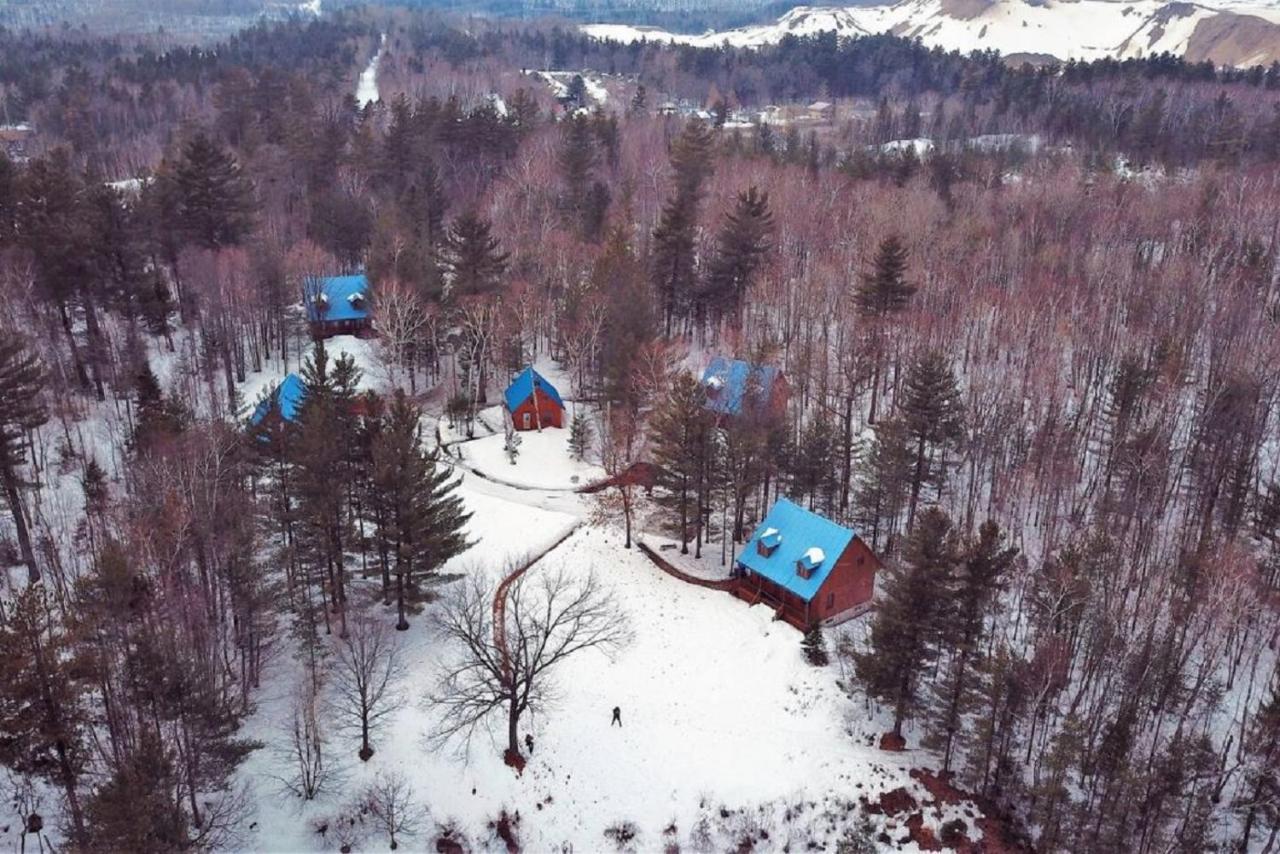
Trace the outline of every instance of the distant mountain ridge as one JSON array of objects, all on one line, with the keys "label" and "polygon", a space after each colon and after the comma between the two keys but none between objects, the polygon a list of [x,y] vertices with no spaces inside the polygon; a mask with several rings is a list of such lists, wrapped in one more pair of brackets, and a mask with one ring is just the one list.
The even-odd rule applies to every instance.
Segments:
[{"label": "distant mountain ridge", "polygon": [[832,32],[845,37],[887,32],[953,51],[994,50],[1006,56],[1032,59],[1081,60],[1140,58],[1167,52],[1194,62],[1209,60],[1217,65],[1247,67],[1280,61],[1280,4],[1247,5],[1229,2],[1189,2],[1185,0],[901,0],[885,5],[830,7],[798,6],[774,22],[697,35],[676,34],[657,29],[611,24],[592,24],[582,28],[590,35],[624,41],[646,39],[709,46],[725,43],[748,47],[776,43],[786,34],[803,35]]}]

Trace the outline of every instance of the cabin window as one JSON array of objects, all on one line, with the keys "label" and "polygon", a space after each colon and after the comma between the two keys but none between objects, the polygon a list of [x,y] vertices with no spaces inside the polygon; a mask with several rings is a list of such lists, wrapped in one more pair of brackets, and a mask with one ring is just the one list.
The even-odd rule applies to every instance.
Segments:
[{"label": "cabin window", "polygon": [[528,412],[523,412],[522,415],[522,424],[524,429],[529,429],[531,425],[531,414]]},{"label": "cabin window", "polygon": [[834,591],[828,594],[827,603],[827,607],[828,611],[834,608]]},{"label": "cabin window", "polygon": [[857,565],[861,566],[865,564],[865,556],[859,555],[857,559]]}]

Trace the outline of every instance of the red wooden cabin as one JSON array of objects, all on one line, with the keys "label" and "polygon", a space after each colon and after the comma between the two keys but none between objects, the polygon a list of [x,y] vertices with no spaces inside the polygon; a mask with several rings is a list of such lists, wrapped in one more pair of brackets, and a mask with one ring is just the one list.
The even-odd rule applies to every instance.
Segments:
[{"label": "red wooden cabin", "polygon": [[803,629],[819,623],[839,621],[858,614],[874,597],[875,574],[881,564],[865,542],[854,532],[784,499],[779,499],[744,547],[735,565],[735,595],[751,603],[764,602],[791,624]]}]

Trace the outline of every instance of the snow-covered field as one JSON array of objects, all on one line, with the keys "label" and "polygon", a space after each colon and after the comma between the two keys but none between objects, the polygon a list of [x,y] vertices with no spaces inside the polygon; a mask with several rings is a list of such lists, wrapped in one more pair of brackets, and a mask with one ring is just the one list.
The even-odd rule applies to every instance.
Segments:
[{"label": "snow-covered field", "polygon": [[[762,850],[802,850],[812,843],[829,850],[851,822],[861,821],[857,797],[899,787],[918,788],[906,773],[913,754],[885,754],[868,745],[883,724],[870,719],[836,685],[836,668],[815,669],[802,661],[798,633],[760,608],[750,608],[725,594],[685,585],[660,573],[636,551],[624,551],[616,533],[584,527],[530,572],[563,568],[576,575],[594,572],[616,596],[634,638],[613,660],[593,650],[567,660],[556,676],[559,696],[551,713],[524,724],[536,746],[522,777],[503,765],[498,737],[476,739],[468,756],[430,749],[425,742],[434,718],[420,701],[434,685],[444,650],[425,613],[401,637],[407,658],[406,703],[375,739],[376,754],[366,765],[357,760],[353,741],[334,745],[348,763],[345,778],[329,795],[305,807],[272,781],[284,772],[280,757],[267,748],[258,752],[240,769],[257,805],[256,830],[244,843],[251,849],[280,851],[334,848],[313,831],[313,819],[326,817],[383,771],[398,771],[411,781],[417,800],[431,816],[408,848],[419,851],[433,842],[437,826],[453,823],[478,851],[502,847],[490,825],[504,809],[521,817],[515,832],[525,850],[609,851],[606,829],[630,821],[639,829],[633,848],[652,851],[671,841],[687,847],[705,832],[719,851],[752,834]],[[477,545],[449,569],[492,573],[513,557],[555,540],[572,522],[572,516],[477,492],[469,476],[463,486]],[[279,743],[296,667],[281,658],[245,735]],[[370,831],[360,848],[385,851],[386,840]],[[622,708],[623,727],[610,727],[610,710]]]},{"label": "snow-covered field", "polygon": [[538,488],[553,489],[570,489],[602,479],[605,475],[603,469],[588,460],[578,461],[571,458],[568,452],[569,430],[549,427],[541,431],[526,431],[518,433],[520,444],[516,464],[511,463],[504,449],[505,435],[497,434],[457,444],[453,450],[468,466],[502,481]]}]

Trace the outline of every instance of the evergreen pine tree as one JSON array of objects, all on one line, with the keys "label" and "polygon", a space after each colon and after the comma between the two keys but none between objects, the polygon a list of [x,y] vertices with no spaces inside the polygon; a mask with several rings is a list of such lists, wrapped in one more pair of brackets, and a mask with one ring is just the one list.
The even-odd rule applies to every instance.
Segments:
[{"label": "evergreen pine tree", "polygon": [[700,512],[699,502],[701,473],[708,448],[712,423],[705,405],[705,389],[689,372],[682,372],[675,377],[669,397],[654,414],[651,425],[654,461],[659,468],[655,501],[666,511],[668,527],[680,538],[682,555],[689,553],[688,544]]},{"label": "evergreen pine tree", "polygon": [[1280,826],[1280,753],[1280,678],[1273,678],[1267,699],[1258,709],[1250,725],[1248,736],[1248,756],[1244,782],[1234,808],[1244,817],[1238,851],[1254,851],[1254,835],[1259,825],[1274,838]]},{"label": "evergreen pine tree", "polygon": [[868,319],[872,339],[873,363],[872,392],[869,421],[875,423],[880,386],[884,372],[884,324],[893,316],[905,310],[916,290],[915,286],[908,283],[905,277],[908,260],[908,251],[897,235],[889,235],[879,245],[870,271],[863,276],[853,293],[853,301],[862,316]]},{"label": "evergreen pine tree", "polygon": [[694,252],[696,227],[704,183],[713,171],[712,157],[713,141],[711,129],[699,118],[689,122],[672,147],[671,162],[675,176],[675,192],[664,205],[653,236],[652,275],[655,288],[662,302],[666,335],[670,335],[675,316],[686,307],[694,295],[696,276]]},{"label": "evergreen pine tree", "polygon": [[252,229],[255,204],[253,185],[243,176],[236,159],[206,134],[199,133],[187,143],[177,164],[174,176],[178,193],[177,217],[190,241],[203,248],[215,249],[241,244]]},{"label": "evergreen pine tree", "polygon": [[635,383],[634,364],[643,347],[655,337],[657,321],[651,293],[646,281],[643,266],[628,243],[626,231],[617,226],[611,232],[603,250],[593,266],[592,284],[605,300],[605,319],[599,359],[601,378],[605,398],[633,413],[646,403]]},{"label": "evergreen pine tree", "polygon": [[29,579],[34,582],[41,578],[30,536],[22,493],[26,485],[19,473],[26,457],[27,434],[47,421],[47,411],[41,399],[45,378],[37,357],[25,347],[23,340],[16,333],[0,330],[0,483],[4,490],[6,503],[14,522],[21,558],[28,568]]},{"label": "evergreen pine tree", "polygon": [[584,461],[592,446],[593,432],[591,424],[585,413],[580,411],[575,413],[571,423],[569,446],[571,456],[578,461]]},{"label": "evergreen pine tree", "polygon": [[585,113],[576,113],[561,123],[561,139],[557,157],[557,164],[565,185],[563,205],[570,222],[581,229],[586,208],[591,176],[598,161],[592,120]]},{"label": "evergreen pine tree", "polygon": [[380,538],[387,542],[394,558],[395,592],[398,631],[408,629],[407,612],[416,611],[424,599],[424,582],[449,560],[469,548],[463,529],[471,515],[465,512],[450,469],[438,464],[436,457],[425,452],[422,447],[420,413],[401,390],[397,390],[376,434],[372,450],[372,479],[374,492],[385,506],[378,522]]},{"label": "evergreen pine tree", "polygon": [[900,740],[903,723],[916,712],[919,700],[921,675],[940,653],[952,612],[951,597],[952,577],[958,561],[958,544],[950,519],[938,508],[928,508],[906,542],[901,559],[889,565],[884,590],[871,626],[870,648],[854,655],[856,671],[870,695],[892,705],[894,718],[893,735]]},{"label": "evergreen pine tree", "polygon": [[84,702],[85,689],[77,675],[79,668],[68,636],[52,618],[53,610],[43,585],[31,584],[21,590],[7,606],[0,627],[0,762],[17,772],[43,778],[61,789],[66,798],[73,840],[83,841],[85,830],[78,785],[91,757],[88,739],[90,723],[89,711]]},{"label": "evergreen pine tree", "polygon": [[103,851],[180,851],[192,848],[190,821],[176,797],[182,788],[172,757],[161,740],[148,728],[142,728],[134,749],[95,792],[87,804],[88,836],[86,850]]},{"label": "evergreen pine tree", "polygon": [[741,324],[741,311],[754,278],[771,249],[770,236],[773,229],[773,216],[769,206],[768,194],[752,186],[746,191],[739,193],[734,210],[729,213],[717,239],[716,253],[711,262],[707,277],[704,300],[715,307],[713,314],[727,314]]},{"label": "evergreen pine tree", "polygon": [[[326,630],[330,630],[329,615],[331,611],[339,615],[339,636],[346,636],[346,590],[345,545],[348,529],[344,508],[349,485],[342,480],[348,457],[347,444],[349,437],[343,434],[343,425],[348,417],[338,400],[340,393],[323,342],[317,342],[313,353],[303,365],[300,374],[307,391],[297,417],[299,431],[289,447],[298,498],[299,554],[306,569],[307,604],[298,614],[299,619],[314,624],[317,614],[323,614]],[[313,584],[319,589],[319,598],[309,597],[309,589]]]},{"label": "evergreen pine tree", "polygon": [[945,355],[939,351],[929,351],[917,360],[909,369],[899,403],[901,418],[908,442],[914,445],[914,459],[910,482],[911,487],[906,527],[911,528],[920,494],[925,483],[935,484],[940,492],[945,482],[945,462],[933,463],[934,452],[956,446],[963,437],[964,415],[956,378]]},{"label": "evergreen pine tree", "polygon": [[886,418],[877,425],[858,476],[855,498],[855,521],[863,528],[871,531],[871,549],[878,551],[882,541],[888,542],[895,533],[899,517],[908,500],[912,457],[905,431],[900,421]]},{"label": "evergreen pine tree", "polygon": [[635,92],[629,104],[629,112],[634,115],[646,113],[648,109],[647,96],[647,90],[643,83],[638,84]]},{"label": "evergreen pine tree", "polygon": [[838,469],[836,461],[839,443],[839,437],[834,424],[823,412],[811,419],[802,432],[791,455],[791,490],[797,497],[807,497],[810,509],[829,508],[837,485],[836,476]]},{"label": "evergreen pine tree", "polygon": [[1004,536],[995,521],[987,521],[979,529],[977,536],[965,545],[956,573],[953,591],[954,618],[948,623],[945,642],[950,655],[941,677],[935,682],[933,702],[930,714],[932,732],[927,746],[940,746],[943,754],[943,772],[951,770],[956,737],[961,728],[962,716],[975,707],[973,667],[986,650],[987,620],[1017,555],[1017,549],[1004,546]]},{"label": "evergreen pine tree", "polygon": [[802,640],[802,647],[806,661],[817,668],[829,664],[829,658],[822,630],[820,625],[814,624],[805,633]]},{"label": "evergreen pine tree", "polygon": [[459,216],[450,226],[443,245],[442,256],[445,270],[448,275],[449,296],[457,297],[488,294],[497,289],[506,270],[508,254],[500,251],[500,242],[491,233],[491,225],[473,212],[469,211]]},{"label": "evergreen pine tree", "polygon": [[154,373],[149,364],[144,362],[134,381],[134,390],[136,406],[136,421],[131,442],[134,452],[143,456],[153,453],[187,429],[191,421],[191,414],[182,404],[164,394]]}]

